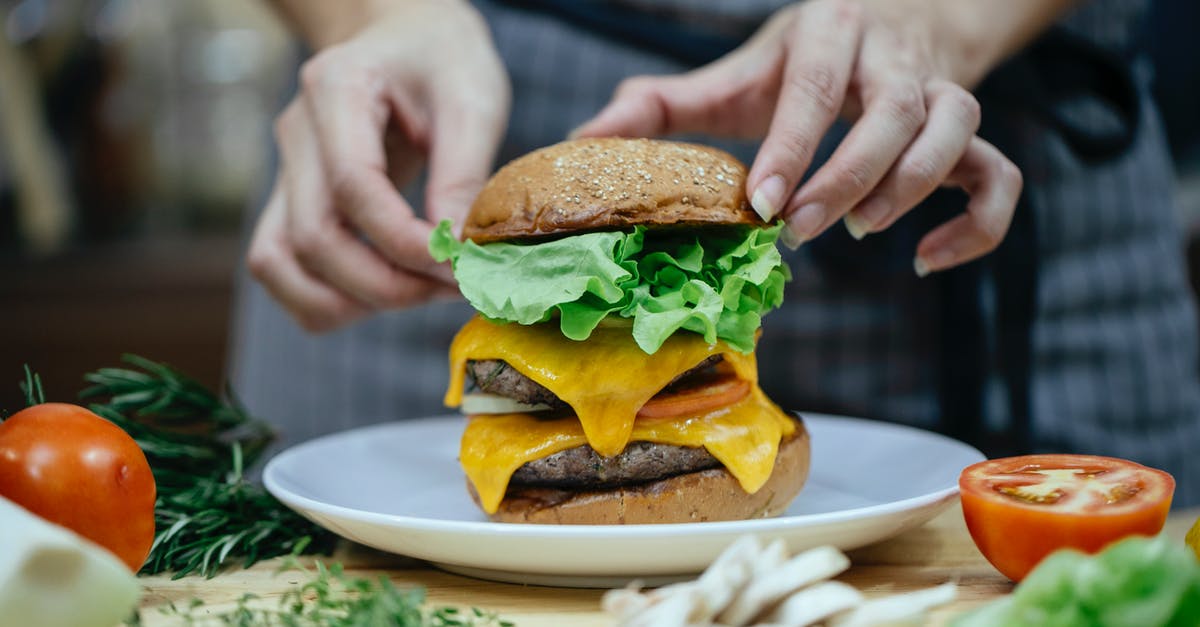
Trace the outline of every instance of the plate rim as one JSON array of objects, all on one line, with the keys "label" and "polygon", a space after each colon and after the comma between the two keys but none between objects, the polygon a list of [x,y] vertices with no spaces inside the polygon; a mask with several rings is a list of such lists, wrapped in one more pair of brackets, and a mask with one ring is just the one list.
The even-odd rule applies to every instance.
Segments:
[{"label": "plate rim", "polygon": [[[291,446],[273,455],[262,471],[263,486],[276,498],[291,508],[357,522],[423,531],[481,534],[510,538],[568,539],[583,536],[591,540],[628,539],[652,539],[656,537],[687,535],[695,537],[718,536],[733,533],[764,533],[803,526],[817,526],[917,510],[951,499],[959,493],[957,482],[946,488],[895,501],[828,512],[759,519],[686,523],[612,525],[548,525],[440,519],[400,514],[388,514],[328,503],[297,494],[283,487],[276,476],[287,457],[301,454],[304,449],[325,444],[332,440],[356,436],[364,431],[385,430],[420,422],[431,423],[463,419],[461,414],[442,414],[411,419],[390,421],[343,430]],[[808,421],[851,424],[914,434],[966,449],[981,461],[987,457],[973,446],[939,433],[907,425],[863,418],[813,412],[791,412]]]}]

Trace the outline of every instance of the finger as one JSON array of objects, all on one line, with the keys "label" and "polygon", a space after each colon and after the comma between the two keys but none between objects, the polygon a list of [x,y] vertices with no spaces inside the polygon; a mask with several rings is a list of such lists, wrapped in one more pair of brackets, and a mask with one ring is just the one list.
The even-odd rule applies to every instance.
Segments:
[{"label": "finger", "polygon": [[432,226],[417,217],[389,180],[382,138],[392,109],[381,81],[369,79],[362,71],[348,71],[346,67],[358,67],[340,62],[335,48],[307,62],[301,73],[305,99],[318,142],[323,168],[336,211],[347,218],[390,262],[403,269],[443,280],[448,283],[452,280],[448,268],[438,264],[429,256],[426,245]]},{"label": "finger", "polygon": [[435,223],[443,219],[451,219],[457,227],[461,227],[472,203],[490,175],[507,120],[508,109],[486,94],[470,94],[452,93],[438,98],[435,104],[429,175],[426,191],[427,217]]},{"label": "finger", "polygon": [[941,225],[925,236],[919,244],[914,262],[914,269],[919,276],[949,268],[975,259],[995,249],[1008,230],[1023,183],[1021,174],[1017,167],[993,146],[976,137],[972,139],[966,153],[947,179],[947,183],[961,187],[970,197],[966,212]]},{"label": "finger", "polygon": [[787,53],[780,91],[770,126],[747,178],[747,192],[751,197],[751,204],[764,219],[770,219],[781,211],[809,165],[822,137],[836,118],[843,104],[862,35],[861,17],[855,4],[829,2],[808,4],[799,12],[786,36]]},{"label": "finger", "polygon": [[975,97],[958,85],[945,81],[934,81],[927,88],[928,117],[920,133],[873,192],[844,217],[846,228],[857,240],[866,234],[885,230],[939,187],[963,156],[980,123],[980,107]]},{"label": "finger", "polygon": [[848,212],[874,189],[893,167],[896,161],[922,129],[926,116],[926,105],[923,85],[903,44],[887,33],[877,29],[864,36],[855,71],[856,92],[859,96],[861,115],[829,159],[791,198],[786,209],[789,234],[787,241],[793,245],[814,237]]},{"label": "finger", "polygon": [[288,238],[298,260],[308,273],[347,293],[364,305],[378,309],[405,305],[421,300],[423,295],[439,287],[437,281],[396,268],[379,254],[369,243],[362,240],[335,214],[310,116],[305,103],[301,102],[283,115],[279,140],[286,171],[285,185],[291,205],[287,214]]},{"label": "finger", "polygon": [[818,234],[844,215],[876,187],[920,130],[925,119],[925,104],[921,86],[914,80],[896,80],[866,101],[864,113],[846,136],[830,158],[790,200],[786,212],[788,229],[793,243],[803,242]]},{"label": "finger", "polygon": [[294,257],[293,252],[286,243],[284,214],[285,196],[282,185],[277,183],[254,231],[246,259],[249,273],[262,283],[267,292],[289,312],[303,328],[314,333],[328,331],[366,315],[367,310],[349,297],[306,273]]},{"label": "finger", "polygon": [[783,56],[779,53],[782,37],[780,20],[773,20],[737,50],[714,62],[685,74],[670,76],[639,76],[624,80],[617,89],[612,100],[594,117],[571,132],[570,137],[599,137],[603,136],[650,137],[697,132],[726,137],[761,137],[767,130],[769,115],[777,99]]}]

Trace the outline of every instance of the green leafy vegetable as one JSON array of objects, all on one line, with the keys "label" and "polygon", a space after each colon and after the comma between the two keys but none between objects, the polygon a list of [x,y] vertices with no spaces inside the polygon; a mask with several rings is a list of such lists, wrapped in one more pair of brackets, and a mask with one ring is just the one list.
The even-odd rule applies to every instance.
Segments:
[{"label": "green leafy vegetable", "polygon": [[728,227],[698,231],[649,230],[639,226],[628,232],[602,232],[586,233],[539,243],[489,243],[459,242],[452,233],[450,221],[442,221],[431,236],[429,249],[437,261],[451,260],[461,291],[476,309],[488,319],[527,324],[546,322],[557,314],[563,335],[574,340],[585,340],[602,320],[611,316],[633,320],[633,337],[644,352],[653,354],[670,335],[681,329],[701,334],[710,344],[720,339],[741,352],[751,352],[763,313],[781,305],[784,285],[791,276],[775,246],[782,224],[768,228]]},{"label": "green leafy vegetable", "polygon": [[41,381],[39,374],[33,372],[27,363],[24,367],[25,379],[20,384],[20,388],[24,394],[27,407],[45,403],[45,396]]},{"label": "green leafy vegetable", "polygon": [[1056,552],[1043,561],[1010,595],[961,617],[953,623],[953,627],[1001,627],[1031,625],[1050,627],[1195,627],[1200,621],[1200,564],[1186,548],[1162,536],[1156,538],[1132,537],[1116,543],[1093,557],[1070,549]]},{"label": "green leafy vegetable", "polygon": [[[345,627],[512,627],[512,623],[500,619],[494,614],[477,609],[463,610],[453,607],[431,607],[426,605],[424,592],[421,588],[399,589],[383,575],[374,580],[346,576],[338,563],[328,567],[317,561],[315,578],[284,593],[275,606],[262,603],[260,598],[252,594],[244,594],[233,609],[215,615],[197,599],[184,608],[171,605],[164,609],[165,614],[188,625],[205,624],[219,624],[236,626]],[[289,561],[281,570],[305,570],[294,561]]]},{"label": "green leafy vegetable", "polygon": [[228,562],[238,558],[246,568],[262,559],[296,553],[331,552],[337,537],[290,510],[263,489],[245,478],[244,469],[254,466],[275,436],[269,425],[248,415],[234,400],[215,395],[196,382],[165,365],[127,354],[123,360],[139,369],[103,368],[84,377],[94,385],[80,395],[85,398],[103,398],[104,402],[90,404],[90,409],[128,432],[147,456],[157,484],[156,536],[142,574],[173,571],[176,579],[193,573],[212,577]]}]

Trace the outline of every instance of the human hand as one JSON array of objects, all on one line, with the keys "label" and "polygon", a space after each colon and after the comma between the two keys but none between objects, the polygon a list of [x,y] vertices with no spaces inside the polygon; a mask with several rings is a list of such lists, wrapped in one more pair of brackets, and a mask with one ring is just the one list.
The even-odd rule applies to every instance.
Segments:
[{"label": "human hand", "polygon": [[[1022,185],[1020,171],[995,148],[975,135],[981,119],[978,102],[962,85],[977,80],[986,70],[975,65],[979,55],[960,54],[953,44],[963,39],[948,32],[938,2],[923,0],[809,0],[780,11],[742,47],[710,65],[679,76],[635,77],[624,82],[606,107],[574,133],[581,136],[651,136],[695,132],[764,140],[747,178],[747,193],[755,210],[766,219],[782,214],[787,222],[783,241],[793,249],[841,219],[855,238],[887,228],[940,186],[959,186],[971,196],[965,212],[926,234],[917,248],[914,266],[919,276],[963,263],[993,251],[1008,229]],[[855,123],[829,160],[797,189],[823,136],[839,115]]]},{"label": "human hand", "polygon": [[[383,4],[364,12],[342,40],[323,49],[302,67],[300,92],[275,122],[281,163],[273,191],[255,229],[247,258],[250,271],[306,330],[326,332],[377,310],[408,305],[458,293],[448,268],[435,263],[427,252],[427,239],[436,221],[449,217],[460,225],[473,199],[486,180],[507,120],[510,87],[504,68],[493,47],[485,22],[467,3],[423,0]],[[396,190],[413,179],[427,156],[429,169],[424,220]]]}]

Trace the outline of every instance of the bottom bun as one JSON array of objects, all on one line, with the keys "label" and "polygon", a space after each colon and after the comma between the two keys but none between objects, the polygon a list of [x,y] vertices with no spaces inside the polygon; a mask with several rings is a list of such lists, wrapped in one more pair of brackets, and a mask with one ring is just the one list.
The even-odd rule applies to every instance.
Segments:
[{"label": "bottom bun", "polygon": [[[650,524],[737,520],[774,517],[783,512],[799,492],[808,477],[810,462],[810,440],[802,421],[798,419],[796,432],[781,442],[772,474],[761,488],[753,494],[746,493],[735,478],[724,468],[710,469],[677,476],[646,484],[585,492],[533,487],[510,487],[497,512],[488,517],[497,522],[545,524]],[[470,493],[478,506],[479,499],[472,485],[468,482]]]}]

